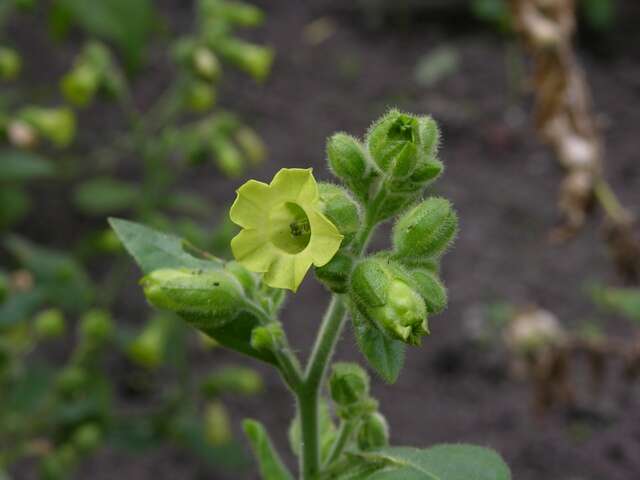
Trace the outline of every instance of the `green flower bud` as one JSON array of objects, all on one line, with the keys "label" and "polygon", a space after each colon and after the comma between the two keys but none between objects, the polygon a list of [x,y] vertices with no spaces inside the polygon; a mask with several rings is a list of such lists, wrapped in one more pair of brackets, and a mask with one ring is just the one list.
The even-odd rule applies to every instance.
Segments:
[{"label": "green flower bud", "polygon": [[257,81],[264,81],[270,72],[274,57],[274,51],[270,48],[253,44],[231,37],[227,37],[216,42],[214,46],[223,58],[250,75]]},{"label": "green flower bud", "polygon": [[79,427],[73,432],[71,441],[72,441],[74,447],[78,449],[82,453],[88,453],[96,449],[101,443],[103,435],[102,430],[98,424],[94,423],[85,423]]},{"label": "green flower bud", "polygon": [[192,56],[193,68],[197,75],[206,80],[213,81],[219,78],[221,71],[221,67],[217,57],[208,47],[200,46],[194,49]]},{"label": "green flower bud", "polygon": [[358,304],[370,307],[377,307],[384,306],[387,302],[390,279],[387,271],[381,262],[375,259],[366,259],[357,265],[351,276],[351,292]]},{"label": "green flower bud", "polygon": [[279,349],[285,337],[285,334],[281,324],[278,322],[274,322],[267,325],[255,327],[251,333],[250,345],[255,349],[262,352],[273,352]]},{"label": "green flower bud", "polygon": [[171,324],[171,318],[164,315],[157,315],[150,320],[147,325],[129,347],[129,355],[134,362],[146,368],[152,369],[158,367],[162,362],[164,358],[168,336]]},{"label": "green flower bud", "polygon": [[19,117],[36,129],[38,133],[49,140],[55,145],[59,147],[65,147],[70,144],[75,134],[76,123],[73,111],[67,108],[49,108],[29,107],[20,112]]},{"label": "green flower bud", "polygon": [[329,384],[331,396],[334,402],[341,406],[345,406],[360,402],[368,397],[369,393],[369,376],[360,366],[354,363],[348,363],[340,362],[333,365],[332,373],[329,379]]},{"label": "green flower bud", "polygon": [[110,313],[104,310],[96,309],[92,309],[83,315],[80,324],[80,331],[84,338],[95,344],[100,344],[111,339],[114,334],[115,328]]},{"label": "green flower bud", "polygon": [[217,396],[223,393],[229,393],[247,395],[254,395],[263,390],[264,384],[259,374],[254,370],[248,368],[232,366],[234,367],[225,367],[208,376],[204,381],[202,385],[203,392],[209,397]]},{"label": "green flower bud", "polygon": [[63,394],[70,395],[82,390],[88,380],[88,376],[84,369],[76,366],[68,366],[61,371],[56,380],[56,388]]},{"label": "green flower bud", "polygon": [[266,158],[267,152],[265,144],[255,131],[247,127],[240,127],[235,134],[235,140],[251,163],[255,165],[261,163]]},{"label": "green flower bud", "polygon": [[368,259],[358,264],[351,277],[351,295],[360,311],[381,330],[391,337],[412,345],[420,345],[421,337],[429,333],[427,323],[427,310],[423,299],[413,286],[413,282],[403,271],[400,267],[385,259]]},{"label": "green flower bud", "polygon": [[354,194],[363,201],[367,201],[371,183],[376,174],[368,160],[366,152],[362,144],[356,139],[344,133],[338,133],[330,137],[327,143],[327,154],[329,165],[334,175],[345,183]]},{"label": "green flower bud", "polygon": [[88,65],[83,64],[76,67],[62,78],[61,83],[61,89],[65,98],[71,103],[77,106],[83,107],[88,105],[93,99],[98,89],[100,82],[99,74],[95,69]]},{"label": "green flower bud", "polygon": [[410,257],[430,257],[441,255],[453,241],[457,233],[458,225],[457,215],[447,199],[431,197],[412,208],[399,219],[394,228],[393,235],[394,246],[399,256]]},{"label": "green flower bud", "polygon": [[248,296],[252,296],[256,288],[256,278],[253,273],[252,273],[239,263],[235,261],[230,261],[225,264],[225,270],[236,278],[236,279],[242,286],[245,292]]},{"label": "green flower bud", "polygon": [[367,146],[372,157],[380,169],[392,177],[404,179],[411,175],[418,162],[419,123],[417,118],[400,112],[393,109],[372,126],[367,136]]},{"label": "green flower bud", "polygon": [[232,435],[229,416],[225,407],[222,403],[215,401],[217,402],[212,402],[206,407],[204,415],[204,429],[205,437],[209,444],[213,446],[219,446],[227,444],[232,439]]},{"label": "green flower bud", "polygon": [[58,309],[51,308],[40,313],[36,317],[34,326],[36,335],[41,338],[55,338],[60,336],[64,333],[66,325],[65,324],[65,320],[62,312]]},{"label": "green flower bud", "polygon": [[339,251],[328,263],[321,267],[315,267],[316,277],[333,292],[338,293],[346,293],[348,290],[348,283],[349,277],[353,268],[354,260],[350,255]]},{"label": "green flower bud", "polygon": [[22,63],[20,56],[15,50],[5,47],[0,47],[0,79],[5,80],[14,80],[19,74],[21,69]]},{"label": "green flower bud", "polygon": [[224,174],[232,178],[240,177],[244,170],[244,163],[240,152],[237,147],[227,140],[218,136],[211,143],[211,147],[213,151],[217,165]]},{"label": "green flower bud", "polygon": [[216,100],[216,92],[214,87],[210,84],[204,81],[194,81],[188,87],[186,99],[186,103],[189,108],[195,112],[204,112],[210,109],[214,104]]},{"label": "green flower bud", "polygon": [[338,229],[344,238],[341,245],[343,247],[348,245],[355,237],[360,228],[360,211],[358,205],[345,190],[335,185],[327,183],[320,183],[319,188],[321,207],[322,211],[327,217]]},{"label": "green flower bud", "polygon": [[179,269],[159,269],[144,277],[141,281],[146,296],[149,302],[157,308],[172,311],[182,316],[197,328],[207,332],[227,323],[237,316],[244,305],[242,287],[231,275],[223,271],[208,271]]},{"label": "green flower bud", "polygon": [[389,428],[385,418],[380,413],[376,412],[364,418],[357,435],[357,443],[360,450],[371,450],[388,446],[389,440]]},{"label": "green flower bud", "polygon": [[434,272],[426,269],[418,269],[411,271],[411,276],[415,282],[415,286],[424,300],[428,313],[439,313],[445,309],[447,304],[447,292],[445,286]]},{"label": "green flower bud", "polygon": [[236,1],[231,2],[219,2],[219,15],[228,22],[243,27],[252,27],[261,24],[264,18],[264,14],[261,9],[250,4]]}]

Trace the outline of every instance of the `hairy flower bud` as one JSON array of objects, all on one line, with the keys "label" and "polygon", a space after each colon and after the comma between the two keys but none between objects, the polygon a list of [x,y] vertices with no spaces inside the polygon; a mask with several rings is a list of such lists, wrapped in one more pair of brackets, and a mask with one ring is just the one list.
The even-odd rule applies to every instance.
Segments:
[{"label": "hairy flower bud", "polygon": [[264,388],[264,384],[261,377],[256,371],[249,368],[241,367],[231,366],[222,368],[207,377],[204,381],[201,388],[208,397],[214,397],[224,393],[230,393],[246,395],[254,395],[260,392]]},{"label": "hairy flower bud", "polygon": [[388,446],[389,440],[389,429],[387,421],[379,412],[376,412],[366,416],[361,425],[357,435],[357,441],[358,447],[362,450],[369,450]]},{"label": "hairy flower bud", "polygon": [[273,352],[280,348],[280,346],[285,336],[282,326],[279,322],[274,322],[267,325],[255,327],[252,331],[250,341],[252,348],[253,348],[261,352]]},{"label": "hairy flower bud", "polygon": [[331,396],[334,402],[341,406],[345,406],[360,402],[368,397],[369,393],[369,376],[359,365],[352,363],[338,362],[333,365],[331,375],[329,379],[329,384]]},{"label": "hairy flower bud", "polygon": [[95,423],[90,422],[82,425],[73,432],[71,442],[81,453],[88,453],[96,449],[102,441],[103,435],[101,427]]},{"label": "hairy flower bud", "polygon": [[54,338],[59,337],[64,333],[66,325],[65,324],[65,320],[62,312],[58,309],[53,308],[41,312],[36,316],[34,325],[36,336],[43,338]]},{"label": "hairy flower bud", "polygon": [[206,80],[213,81],[219,78],[221,71],[220,62],[214,53],[208,48],[204,46],[199,46],[194,49],[192,56],[193,68],[197,75]]},{"label": "hairy flower bud", "polygon": [[182,316],[196,327],[206,332],[227,323],[237,316],[244,305],[242,287],[231,275],[223,271],[209,271],[178,269],[159,269],[144,277],[141,281],[146,296],[150,303],[160,309],[172,311]]},{"label": "hairy flower bud", "polygon": [[435,272],[423,268],[417,269],[411,271],[411,276],[415,282],[415,286],[424,300],[428,313],[439,313],[445,309],[447,304],[447,293],[446,288]]},{"label": "hairy flower bud", "polygon": [[245,167],[241,153],[235,145],[225,138],[218,136],[211,143],[211,147],[214,154],[216,163],[219,169],[226,175],[233,178],[239,177],[243,172]]},{"label": "hairy flower bud", "polygon": [[22,64],[20,56],[15,50],[5,47],[0,47],[0,80],[13,80],[19,75],[21,68],[21,64]]},{"label": "hairy flower bud", "polygon": [[267,149],[264,143],[258,134],[250,128],[246,127],[242,127],[237,130],[234,136],[237,143],[250,162],[255,165],[260,163],[267,157]]},{"label": "hairy flower bud", "polygon": [[341,246],[347,246],[354,238],[360,228],[360,213],[358,204],[353,199],[345,190],[335,185],[327,183],[319,183],[319,189],[322,213],[338,228],[338,230],[344,237]]},{"label": "hairy flower bud", "polygon": [[226,37],[223,39],[219,38],[213,46],[223,58],[248,74],[258,81],[263,81],[269,74],[274,57],[274,53],[271,48],[260,46],[231,37]]},{"label": "hairy flower bud", "polygon": [[84,314],[80,323],[80,331],[83,337],[93,343],[102,343],[110,339],[113,335],[115,330],[112,319],[109,313],[106,311],[98,309],[93,309]]},{"label": "hairy flower bud", "polygon": [[394,246],[399,256],[408,257],[432,257],[442,254],[453,241],[457,232],[458,226],[457,216],[449,201],[445,199],[432,197],[413,207],[399,219],[394,228],[393,235]]},{"label": "hairy flower bud", "polygon": [[316,267],[315,272],[317,278],[333,292],[338,293],[346,293],[348,290],[348,283],[349,277],[353,268],[354,260],[351,256],[345,253],[338,252],[329,263],[321,267]]},{"label": "hairy flower bud", "polygon": [[355,195],[363,201],[367,200],[371,183],[376,173],[370,164],[364,147],[358,140],[344,133],[336,133],[327,141],[327,154],[329,165],[334,175],[344,182]]},{"label": "hairy flower bud", "polygon": [[74,112],[67,108],[51,108],[29,107],[22,110],[19,115],[19,118],[32,126],[41,136],[46,138],[59,147],[65,147],[69,145],[75,135],[76,122]]},{"label": "hairy flower bud", "polygon": [[427,322],[427,309],[424,301],[419,292],[414,288],[412,280],[405,275],[400,267],[396,266],[386,259],[369,259],[360,263],[355,269],[351,277],[351,295],[360,311],[381,330],[391,337],[412,345],[420,345],[421,337],[429,333]]},{"label": "hairy flower bud", "polygon": [[372,126],[367,136],[367,144],[370,153],[379,168],[393,178],[407,178],[413,171],[418,161],[418,144],[419,127],[418,120],[414,117],[393,109]]},{"label": "hairy flower bud", "polygon": [[134,340],[129,347],[129,355],[133,361],[142,366],[150,369],[158,367],[163,361],[171,323],[171,318],[165,315],[157,315],[151,319],[139,335]]},{"label": "hairy flower bud", "polygon": [[206,440],[213,446],[220,446],[229,442],[232,437],[229,415],[225,406],[221,402],[215,401],[208,404],[205,409],[204,416],[204,431]]},{"label": "hairy flower bud", "polygon": [[82,107],[88,105],[93,99],[99,87],[100,79],[99,74],[95,69],[88,65],[83,64],[76,67],[65,75],[61,81],[61,89],[65,98],[74,105]]}]

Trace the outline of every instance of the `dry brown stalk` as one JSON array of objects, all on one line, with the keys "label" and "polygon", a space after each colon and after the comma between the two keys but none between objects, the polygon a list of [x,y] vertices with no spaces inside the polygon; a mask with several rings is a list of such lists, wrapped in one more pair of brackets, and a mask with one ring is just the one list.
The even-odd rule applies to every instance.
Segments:
[{"label": "dry brown stalk", "polygon": [[623,207],[603,175],[604,146],[592,106],[590,90],[583,71],[579,65],[572,46],[572,37],[575,30],[575,0],[509,0],[516,28],[533,56],[535,68],[534,78],[536,101],[535,116],[536,126],[542,140],[551,146],[559,162],[567,172],[560,188],[559,205],[565,219],[565,225],[554,232],[553,240],[566,240],[575,234],[584,224],[591,205],[595,201],[602,207],[605,214],[605,237],[617,267],[626,278],[637,280],[640,274],[640,240],[634,236],[634,217]]}]

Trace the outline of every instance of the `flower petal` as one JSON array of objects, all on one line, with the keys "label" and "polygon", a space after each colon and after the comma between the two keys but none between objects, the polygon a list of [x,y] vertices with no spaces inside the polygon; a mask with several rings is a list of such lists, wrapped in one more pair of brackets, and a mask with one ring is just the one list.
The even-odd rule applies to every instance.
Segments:
[{"label": "flower petal", "polygon": [[266,272],[274,261],[278,254],[278,250],[269,242],[265,240],[264,234],[261,230],[253,229],[244,229],[231,240],[231,250],[236,260],[249,270],[255,272]]},{"label": "flower petal", "polygon": [[337,252],[344,237],[339,232],[336,226],[324,215],[318,211],[306,211],[310,222],[311,230],[311,238],[309,244],[305,250],[312,258],[314,266],[322,266],[329,262]]},{"label": "flower petal", "polygon": [[245,228],[260,228],[264,226],[269,217],[269,209],[271,202],[271,190],[268,184],[254,180],[250,180],[237,189],[237,197],[230,210],[230,217],[233,222],[238,225]]},{"label": "flower petal", "polygon": [[283,288],[291,290],[295,293],[312,263],[311,257],[307,253],[295,254],[297,255],[283,254],[277,255],[269,269],[264,276],[264,282],[268,285],[274,288]]},{"label": "flower petal", "polygon": [[294,168],[292,169],[281,169],[274,177],[270,184],[274,197],[287,201],[293,201],[301,204],[306,203],[313,203],[318,201],[319,196],[317,183],[313,176],[311,168],[305,169]]}]

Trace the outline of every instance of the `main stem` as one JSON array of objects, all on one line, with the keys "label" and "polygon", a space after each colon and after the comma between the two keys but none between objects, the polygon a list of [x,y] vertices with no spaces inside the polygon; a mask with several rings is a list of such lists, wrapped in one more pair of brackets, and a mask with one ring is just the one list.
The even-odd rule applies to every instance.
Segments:
[{"label": "main stem", "polygon": [[[301,426],[302,446],[300,471],[302,480],[315,480],[320,472],[320,458],[318,405],[320,390],[327,369],[338,339],[343,329],[347,316],[346,302],[343,295],[333,294],[322,323],[306,368],[303,380],[295,391],[298,405]],[[365,226],[354,241],[353,252],[360,257],[365,250],[375,225],[373,212],[368,212],[365,221]]]}]

